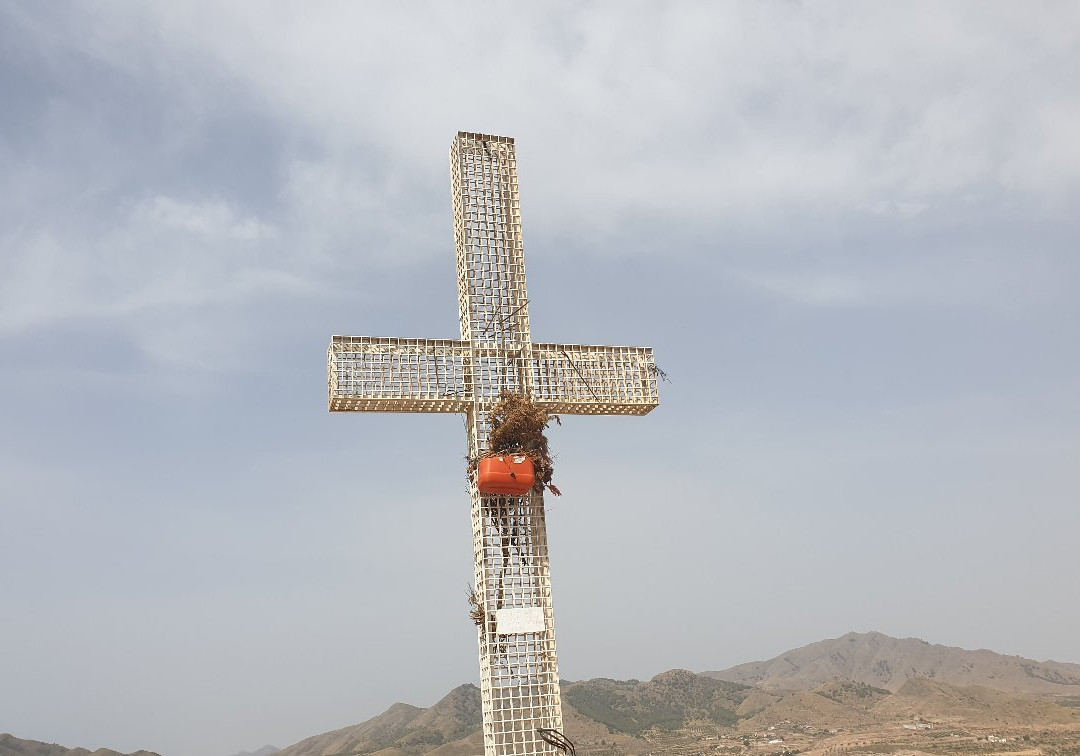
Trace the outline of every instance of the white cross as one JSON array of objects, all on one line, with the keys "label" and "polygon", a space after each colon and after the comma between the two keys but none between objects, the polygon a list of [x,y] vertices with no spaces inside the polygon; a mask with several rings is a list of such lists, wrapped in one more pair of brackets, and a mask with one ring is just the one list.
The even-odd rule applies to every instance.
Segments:
[{"label": "white cross", "polygon": [[[552,414],[644,415],[658,405],[658,372],[651,348],[532,343],[530,332],[514,139],[459,131],[450,149],[461,340],[333,336],[328,352],[329,409],[333,412],[466,412],[470,459],[484,453],[490,429],[487,414],[504,390],[528,395]],[[478,624],[485,756],[512,754],[557,754],[551,734],[543,738],[543,730],[562,731],[562,723],[543,495],[505,496],[480,494],[474,481],[471,486],[475,566],[475,592],[485,617]]]}]

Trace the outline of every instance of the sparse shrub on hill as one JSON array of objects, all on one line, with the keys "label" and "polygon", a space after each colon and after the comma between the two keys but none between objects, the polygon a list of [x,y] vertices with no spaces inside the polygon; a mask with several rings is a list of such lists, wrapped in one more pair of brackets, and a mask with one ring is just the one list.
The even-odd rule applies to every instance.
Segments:
[{"label": "sparse shrub on hill", "polygon": [[682,728],[690,721],[710,721],[720,726],[729,727],[737,724],[739,718],[734,710],[750,691],[747,686],[704,678],[684,670],[674,670],[658,675],[649,682],[619,682],[611,680],[595,680],[569,687],[564,693],[566,700],[584,715],[605,725],[614,731],[636,736],[653,729],[669,731]]}]

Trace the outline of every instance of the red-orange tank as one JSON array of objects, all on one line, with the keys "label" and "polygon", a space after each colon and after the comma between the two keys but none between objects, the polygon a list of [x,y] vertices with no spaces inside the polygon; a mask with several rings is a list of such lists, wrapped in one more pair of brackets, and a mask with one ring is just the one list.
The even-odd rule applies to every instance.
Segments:
[{"label": "red-orange tank", "polygon": [[533,488],[535,481],[535,472],[532,460],[522,455],[508,455],[482,458],[478,466],[477,485],[480,492],[486,494],[521,496],[526,494]]}]

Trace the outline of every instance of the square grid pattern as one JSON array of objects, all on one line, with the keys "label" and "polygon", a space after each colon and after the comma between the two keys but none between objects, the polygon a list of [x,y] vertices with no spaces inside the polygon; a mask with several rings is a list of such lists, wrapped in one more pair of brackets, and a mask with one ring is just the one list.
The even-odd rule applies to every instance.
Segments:
[{"label": "square grid pattern", "polygon": [[652,350],[648,348],[544,344],[533,344],[531,385],[534,400],[548,406],[551,412],[569,414],[644,415],[658,405],[658,371]]},{"label": "square grid pattern", "polygon": [[[473,489],[473,526],[474,548],[478,550],[476,586],[486,612],[483,625],[478,629],[484,717],[485,751],[489,754],[519,754],[556,753],[537,733],[538,726],[562,731],[562,719],[543,495],[538,493],[520,497],[481,495]],[[496,609],[541,607],[544,615],[544,631],[509,635],[496,633]]]},{"label": "square grid pattern", "polygon": [[453,340],[334,336],[328,350],[329,410],[334,411],[465,412],[475,399],[490,403],[498,399],[502,389],[514,390],[528,380],[534,401],[556,414],[644,415],[658,405],[658,375],[652,350],[640,347],[613,347],[564,344],[532,344],[530,363],[525,366],[522,350],[497,347],[470,347],[469,342]]},{"label": "square grid pattern", "polygon": [[457,257],[459,306],[462,339],[477,346],[496,345],[513,350],[529,347],[529,327],[516,155],[513,138],[459,132],[451,148],[452,196]]},{"label": "square grid pattern", "polygon": [[334,336],[328,350],[328,382],[330,411],[464,412],[469,406],[465,375],[466,367],[471,361],[469,346],[465,341]]},{"label": "square grid pattern", "polygon": [[[535,492],[519,497],[483,495],[471,484],[476,591],[486,615],[478,629],[485,756],[512,754],[555,754],[556,750],[539,736],[538,728],[563,730],[555,641],[543,495]],[[526,394],[532,391],[531,345],[514,140],[460,132],[450,151],[462,340],[472,344],[475,369],[469,371],[473,401],[467,423],[471,455],[485,452],[490,429],[486,415],[503,390]],[[496,632],[495,611],[513,607],[541,607],[545,625],[541,631],[502,636]]]},{"label": "square grid pattern", "polygon": [[[658,405],[658,376],[652,350],[645,348],[531,343],[516,160],[513,138],[459,132],[450,149],[461,340],[333,336],[328,352],[328,390],[330,411],[465,412],[470,456],[485,452],[490,432],[487,415],[503,390],[527,394],[552,413],[644,415]],[[558,753],[540,737],[539,728],[563,730],[543,493],[532,492],[521,497],[481,495],[470,483],[476,593],[485,616],[478,627],[485,756]],[[501,609],[538,609],[544,624],[523,632],[497,633],[496,612]]]}]

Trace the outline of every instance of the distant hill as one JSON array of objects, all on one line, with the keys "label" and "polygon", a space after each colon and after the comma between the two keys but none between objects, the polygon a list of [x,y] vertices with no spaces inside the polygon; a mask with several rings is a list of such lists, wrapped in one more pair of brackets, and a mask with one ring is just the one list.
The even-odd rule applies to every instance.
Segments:
[{"label": "distant hill", "polygon": [[[458,687],[430,708],[425,709],[402,703],[394,703],[386,712],[360,724],[311,737],[278,752],[275,756],[320,756],[343,753],[378,753],[382,756],[394,756],[400,754],[437,753],[441,756],[470,756],[483,748],[480,730],[482,718],[479,688],[467,683]],[[454,744],[444,749],[439,747]]]},{"label": "distant hill", "polygon": [[[1009,728],[1026,746],[1016,753],[1080,753],[1080,665],[1032,660],[929,644],[917,639],[897,639],[877,633],[854,633],[787,652],[771,660],[740,665],[723,671],[698,674],[674,669],[646,681],[601,679],[562,683],[564,729],[580,754],[693,756],[707,750],[732,753],[761,747],[762,753],[847,751],[876,744],[882,753],[981,753]],[[480,690],[468,683],[456,688],[428,709],[398,702],[368,721],[308,738],[280,751],[271,746],[241,756],[419,756],[472,756],[483,752]],[[126,756],[110,750],[71,749],[0,735],[0,756]],[[129,756],[158,756],[142,750]]]},{"label": "distant hill", "polygon": [[915,638],[899,639],[875,632],[847,634],[837,639],[825,640],[786,652],[770,660],[742,664],[725,670],[704,672],[705,676],[759,687],[766,690],[811,690],[837,678],[845,678],[894,692],[899,691],[909,679],[922,677],[956,686],[980,686],[1019,695],[1069,697],[1080,696],[1080,665],[1049,661],[1041,662],[1014,656],[1006,656],[986,650],[971,651],[958,648],[931,644]]},{"label": "distant hill", "polygon": [[875,707],[875,713],[884,718],[910,719],[916,716],[943,719],[958,719],[966,721],[989,721],[1002,725],[1050,724],[1069,724],[1078,721],[1077,712],[1048,702],[1012,695],[1002,691],[980,686],[960,687],[925,678],[913,678],[906,681],[896,693],[880,701]]},{"label": "distant hill", "polygon": [[584,717],[604,725],[611,730],[636,736],[652,728],[677,728],[689,721],[706,721],[725,726],[733,726],[740,719],[736,711],[753,690],[750,686],[699,676],[685,670],[672,670],[656,676],[647,682],[599,679],[565,685],[563,700]]},{"label": "distant hill", "polygon": [[231,755],[234,756],[270,756],[280,751],[281,749],[275,746],[267,744],[254,751],[244,751]]},{"label": "distant hill", "polygon": [[[787,652],[772,660],[741,665],[727,670],[697,674],[682,669],[664,672],[647,681],[600,679],[563,683],[564,728],[581,753],[664,754],[700,753],[702,744],[728,742],[737,748],[754,741],[767,745],[782,735],[791,744],[817,745],[824,739],[860,733],[859,738],[893,737],[905,722],[930,720],[975,728],[1014,725],[1026,728],[1061,728],[1067,743],[1080,743],[1080,665],[1035,661],[993,653],[931,645],[917,639],[897,639],[878,633],[852,633]],[[427,710],[399,702],[367,722],[309,738],[278,752],[278,756],[326,756],[345,753],[378,756],[471,756],[483,751],[479,689],[463,684]],[[1052,697],[1067,706],[1036,698]]]},{"label": "distant hill", "polygon": [[[904,722],[929,721],[968,728],[997,728],[1020,725],[1027,734],[1041,728],[1064,728],[1069,743],[1080,745],[1080,710],[977,686],[962,687],[924,678],[911,678],[895,692],[847,679],[834,679],[813,690],[766,690],[673,669],[646,681],[600,679],[563,683],[564,729],[581,753],[638,755],[651,754],[699,754],[703,745],[727,739],[732,746],[749,742],[770,743],[774,736],[786,737],[789,744],[815,745],[836,733],[863,733],[863,744],[879,736],[890,737]],[[345,754],[369,754],[373,756],[470,756],[483,752],[479,689],[466,684],[426,711],[400,703],[365,723],[307,739],[278,753],[282,756],[327,756]]]},{"label": "distant hill", "polygon": [[49,744],[42,742],[17,738],[4,732],[0,737],[0,756],[92,756],[136,756],[160,756],[152,752],[140,750],[131,754],[122,754],[113,750],[102,748],[93,751],[83,748],[69,748],[54,744]]}]

